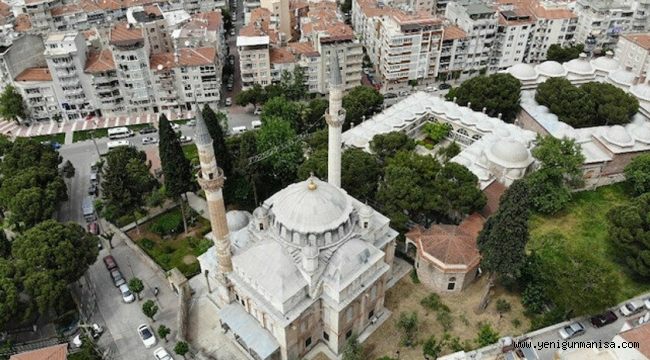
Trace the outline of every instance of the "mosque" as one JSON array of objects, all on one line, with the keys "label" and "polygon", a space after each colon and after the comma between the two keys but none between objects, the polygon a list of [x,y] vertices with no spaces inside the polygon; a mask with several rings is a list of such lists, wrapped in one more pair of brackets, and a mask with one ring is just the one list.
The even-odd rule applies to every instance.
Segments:
[{"label": "mosque", "polygon": [[251,214],[243,211],[225,211],[222,189],[225,183],[223,172],[217,165],[211,139],[204,121],[198,111],[195,138],[201,166],[196,178],[206,194],[212,231],[208,236],[213,239],[215,245],[199,258],[201,268],[216,284],[215,297],[220,309],[218,314],[223,330],[255,359],[300,359],[318,344],[324,344],[331,355],[338,356],[347,340],[355,334],[362,334],[389,314],[384,306],[384,298],[392,268],[397,232],[389,227],[389,219],[346,193],[340,186],[341,166],[341,128],[346,114],[342,106],[343,89],[337,56],[333,55],[331,60],[329,104],[326,120],[329,128],[328,163],[328,182],[313,177],[288,186],[269,198]]}]

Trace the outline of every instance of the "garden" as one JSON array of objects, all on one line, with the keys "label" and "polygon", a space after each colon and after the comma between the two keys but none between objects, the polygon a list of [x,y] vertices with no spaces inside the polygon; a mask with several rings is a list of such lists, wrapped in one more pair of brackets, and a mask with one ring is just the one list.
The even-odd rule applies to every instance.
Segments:
[{"label": "garden", "polygon": [[[100,128],[96,129],[75,131],[73,134],[73,143],[87,140],[91,140],[93,137],[97,139],[105,137],[108,137],[108,128]],[[138,124],[125,126],[134,132],[138,132],[141,129],[153,125],[148,123],[144,123],[142,124]]]},{"label": "garden", "polygon": [[35,140],[40,143],[41,142],[48,141],[52,143],[57,143],[63,145],[65,142],[65,133],[56,133],[58,134],[54,134],[37,136],[31,137]]},{"label": "garden", "polygon": [[212,246],[212,242],[204,237],[210,230],[209,222],[190,209],[186,209],[188,225],[187,234],[183,230],[183,223],[180,207],[176,207],[138,226],[139,230],[134,228],[126,234],[139,246],[159,265],[166,271],[177,268],[188,278],[200,273],[200,268],[197,257],[205,252],[208,248]]},{"label": "garden", "polygon": [[425,153],[436,157],[440,161],[445,162],[457,155],[461,150],[460,146],[454,141],[446,140],[452,130],[452,126],[446,123],[436,122],[428,122],[422,126],[421,130],[422,130],[421,138],[417,141],[417,145],[422,146]]}]

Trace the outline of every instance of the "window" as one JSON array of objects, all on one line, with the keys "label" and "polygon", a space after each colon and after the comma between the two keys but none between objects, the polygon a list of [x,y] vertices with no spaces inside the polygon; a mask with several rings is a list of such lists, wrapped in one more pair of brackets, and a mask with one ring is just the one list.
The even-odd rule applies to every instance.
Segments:
[{"label": "window", "polygon": [[352,329],[348,330],[345,336],[345,338],[346,340],[350,338],[352,335]]},{"label": "window", "polygon": [[346,318],[348,322],[352,320],[353,310],[352,306],[351,306],[347,309],[346,314]]},{"label": "window", "polygon": [[447,285],[447,290],[453,290],[455,289],[455,285],[456,279],[455,277],[451,277],[450,279],[449,277],[448,287]]},{"label": "window", "polygon": [[328,342],[329,340],[329,335],[328,333],[324,331],[323,334],[323,339]]},{"label": "window", "polygon": [[307,338],[305,342],[305,346],[306,348],[310,346],[312,342],[312,340],[310,336],[309,338]]},{"label": "window", "polygon": [[368,319],[371,319],[374,315],[374,309],[370,311],[368,315]]},{"label": "window", "polygon": [[369,224],[366,220],[363,224],[363,228],[366,229],[368,228]]}]

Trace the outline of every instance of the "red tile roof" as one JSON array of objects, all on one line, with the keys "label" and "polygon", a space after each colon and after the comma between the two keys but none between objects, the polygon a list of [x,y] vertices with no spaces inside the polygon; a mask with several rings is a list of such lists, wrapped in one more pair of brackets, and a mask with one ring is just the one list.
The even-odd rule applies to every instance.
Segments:
[{"label": "red tile roof", "polygon": [[110,33],[110,44],[115,45],[126,45],[131,44],[135,42],[144,40],[143,33],[142,29],[135,27],[124,22],[118,22],[111,28]]},{"label": "red tile roof", "polygon": [[483,188],[483,192],[486,196],[487,200],[485,207],[481,210],[481,214],[486,218],[494,214],[498,210],[499,206],[500,199],[507,188],[502,184],[497,181],[494,181],[484,189]]},{"label": "red tile roof", "polygon": [[18,32],[25,32],[31,29],[32,28],[31,21],[28,14],[21,14],[16,17],[15,23],[14,30]]},{"label": "red tile roof", "polygon": [[52,346],[49,347],[13,355],[10,358],[10,360],[66,360],[68,353],[67,348],[67,344],[62,344],[58,345]]},{"label": "red tile roof", "polygon": [[629,34],[624,34],[623,37],[631,42],[632,42],[646,50],[650,50],[650,33],[633,33]]},{"label": "red tile roof", "polygon": [[5,19],[13,16],[12,13],[11,7],[7,4],[1,1],[0,2],[0,19],[4,20]]},{"label": "red tile roof", "polygon": [[476,243],[476,239],[484,223],[484,219],[479,213],[473,213],[457,226],[455,225],[434,224],[428,229],[417,226],[406,234],[406,237],[414,241],[417,245],[418,251],[428,255],[446,265],[463,265],[470,267],[477,265],[480,261],[480,255]]},{"label": "red tile roof", "polygon": [[52,77],[47,67],[34,67],[32,68],[28,68],[15,77],[15,81],[52,81]]},{"label": "red tile roof", "polygon": [[80,13],[84,11],[80,5],[76,4],[66,4],[68,5],[64,5],[52,8],[50,11],[52,16],[60,16],[72,14],[76,13]]},{"label": "red tile roof", "polygon": [[286,48],[276,48],[274,47],[270,49],[270,62],[274,64],[292,63],[296,61],[294,55]]},{"label": "red tile roof", "polygon": [[86,63],[84,72],[89,73],[99,73],[117,69],[113,58],[112,53],[109,49],[103,49],[98,52],[90,52]]},{"label": "red tile roof", "polygon": [[157,70],[161,65],[163,69],[169,69],[173,67],[213,65],[216,60],[216,49],[209,47],[204,48],[181,48],[178,52],[178,62],[174,61],[175,54],[170,52],[153,54],[150,58],[150,69]]},{"label": "red tile roof", "polygon": [[199,13],[193,15],[190,20],[183,28],[191,30],[198,29],[205,29],[211,31],[217,31],[221,29],[222,25],[222,15],[220,11],[209,11],[211,12]]},{"label": "red tile roof", "polygon": [[320,55],[318,51],[316,51],[310,42],[291,42],[287,44],[287,45],[294,53],[307,56],[310,57],[318,56]]},{"label": "red tile roof", "polygon": [[632,329],[626,331],[619,334],[625,340],[630,343],[634,342],[640,345],[637,350],[647,358],[650,358],[650,323],[647,323]]},{"label": "red tile roof", "polygon": [[444,28],[443,36],[443,40],[453,40],[460,39],[468,37],[467,36],[466,32],[459,27],[454,25],[450,26],[448,26]]}]

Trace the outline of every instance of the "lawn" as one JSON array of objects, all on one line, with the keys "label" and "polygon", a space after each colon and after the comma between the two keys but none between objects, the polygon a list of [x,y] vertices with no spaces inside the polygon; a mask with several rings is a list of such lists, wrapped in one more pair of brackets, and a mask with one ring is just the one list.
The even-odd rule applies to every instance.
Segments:
[{"label": "lawn", "polygon": [[102,129],[75,131],[73,134],[73,143],[92,139],[93,135],[93,131],[94,133],[94,138],[99,139],[97,138],[107,137],[108,135],[108,129],[106,128],[100,128]]},{"label": "lawn", "polygon": [[65,141],[65,133],[56,133],[58,134],[54,134],[37,136],[31,138],[39,142],[47,141],[59,143],[59,144],[63,145]]},{"label": "lawn", "polygon": [[184,235],[181,222],[179,231],[172,231],[170,235],[163,235],[155,227],[167,226],[180,218],[180,209],[177,207],[145,223],[140,225],[140,231],[133,229],[126,234],[139,246],[159,265],[166,271],[177,267],[185,276],[189,278],[199,273],[200,269],[197,257],[205,252],[212,245],[211,241],[203,237],[210,229],[209,222],[195,213],[188,215],[188,219],[193,217],[195,221],[193,225],[188,224],[188,232]]},{"label": "lawn", "polygon": [[530,224],[530,241],[527,247],[534,248],[540,245],[539,240],[541,236],[550,232],[559,232],[571,240],[571,245],[586,248],[606,261],[614,265],[621,280],[622,290],[617,296],[618,301],[622,301],[650,289],[650,285],[641,283],[633,279],[622,264],[617,262],[608,239],[607,230],[608,223],[606,217],[609,210],[615,206],[623,203],[629,199],[629,191],[624,183],[603,186],[593,191],[584,191],[575,194],[570,204],[566,210],[553,216],[544,216],[536,214],[531,217]]},{"label": "lawn", "polygon": [[184,155],[188,160],[190,160],[191,164],[199,164],[198,154],[198,150],[195,144],[191,143],[190,144],[184,145],[182,147]]}]

